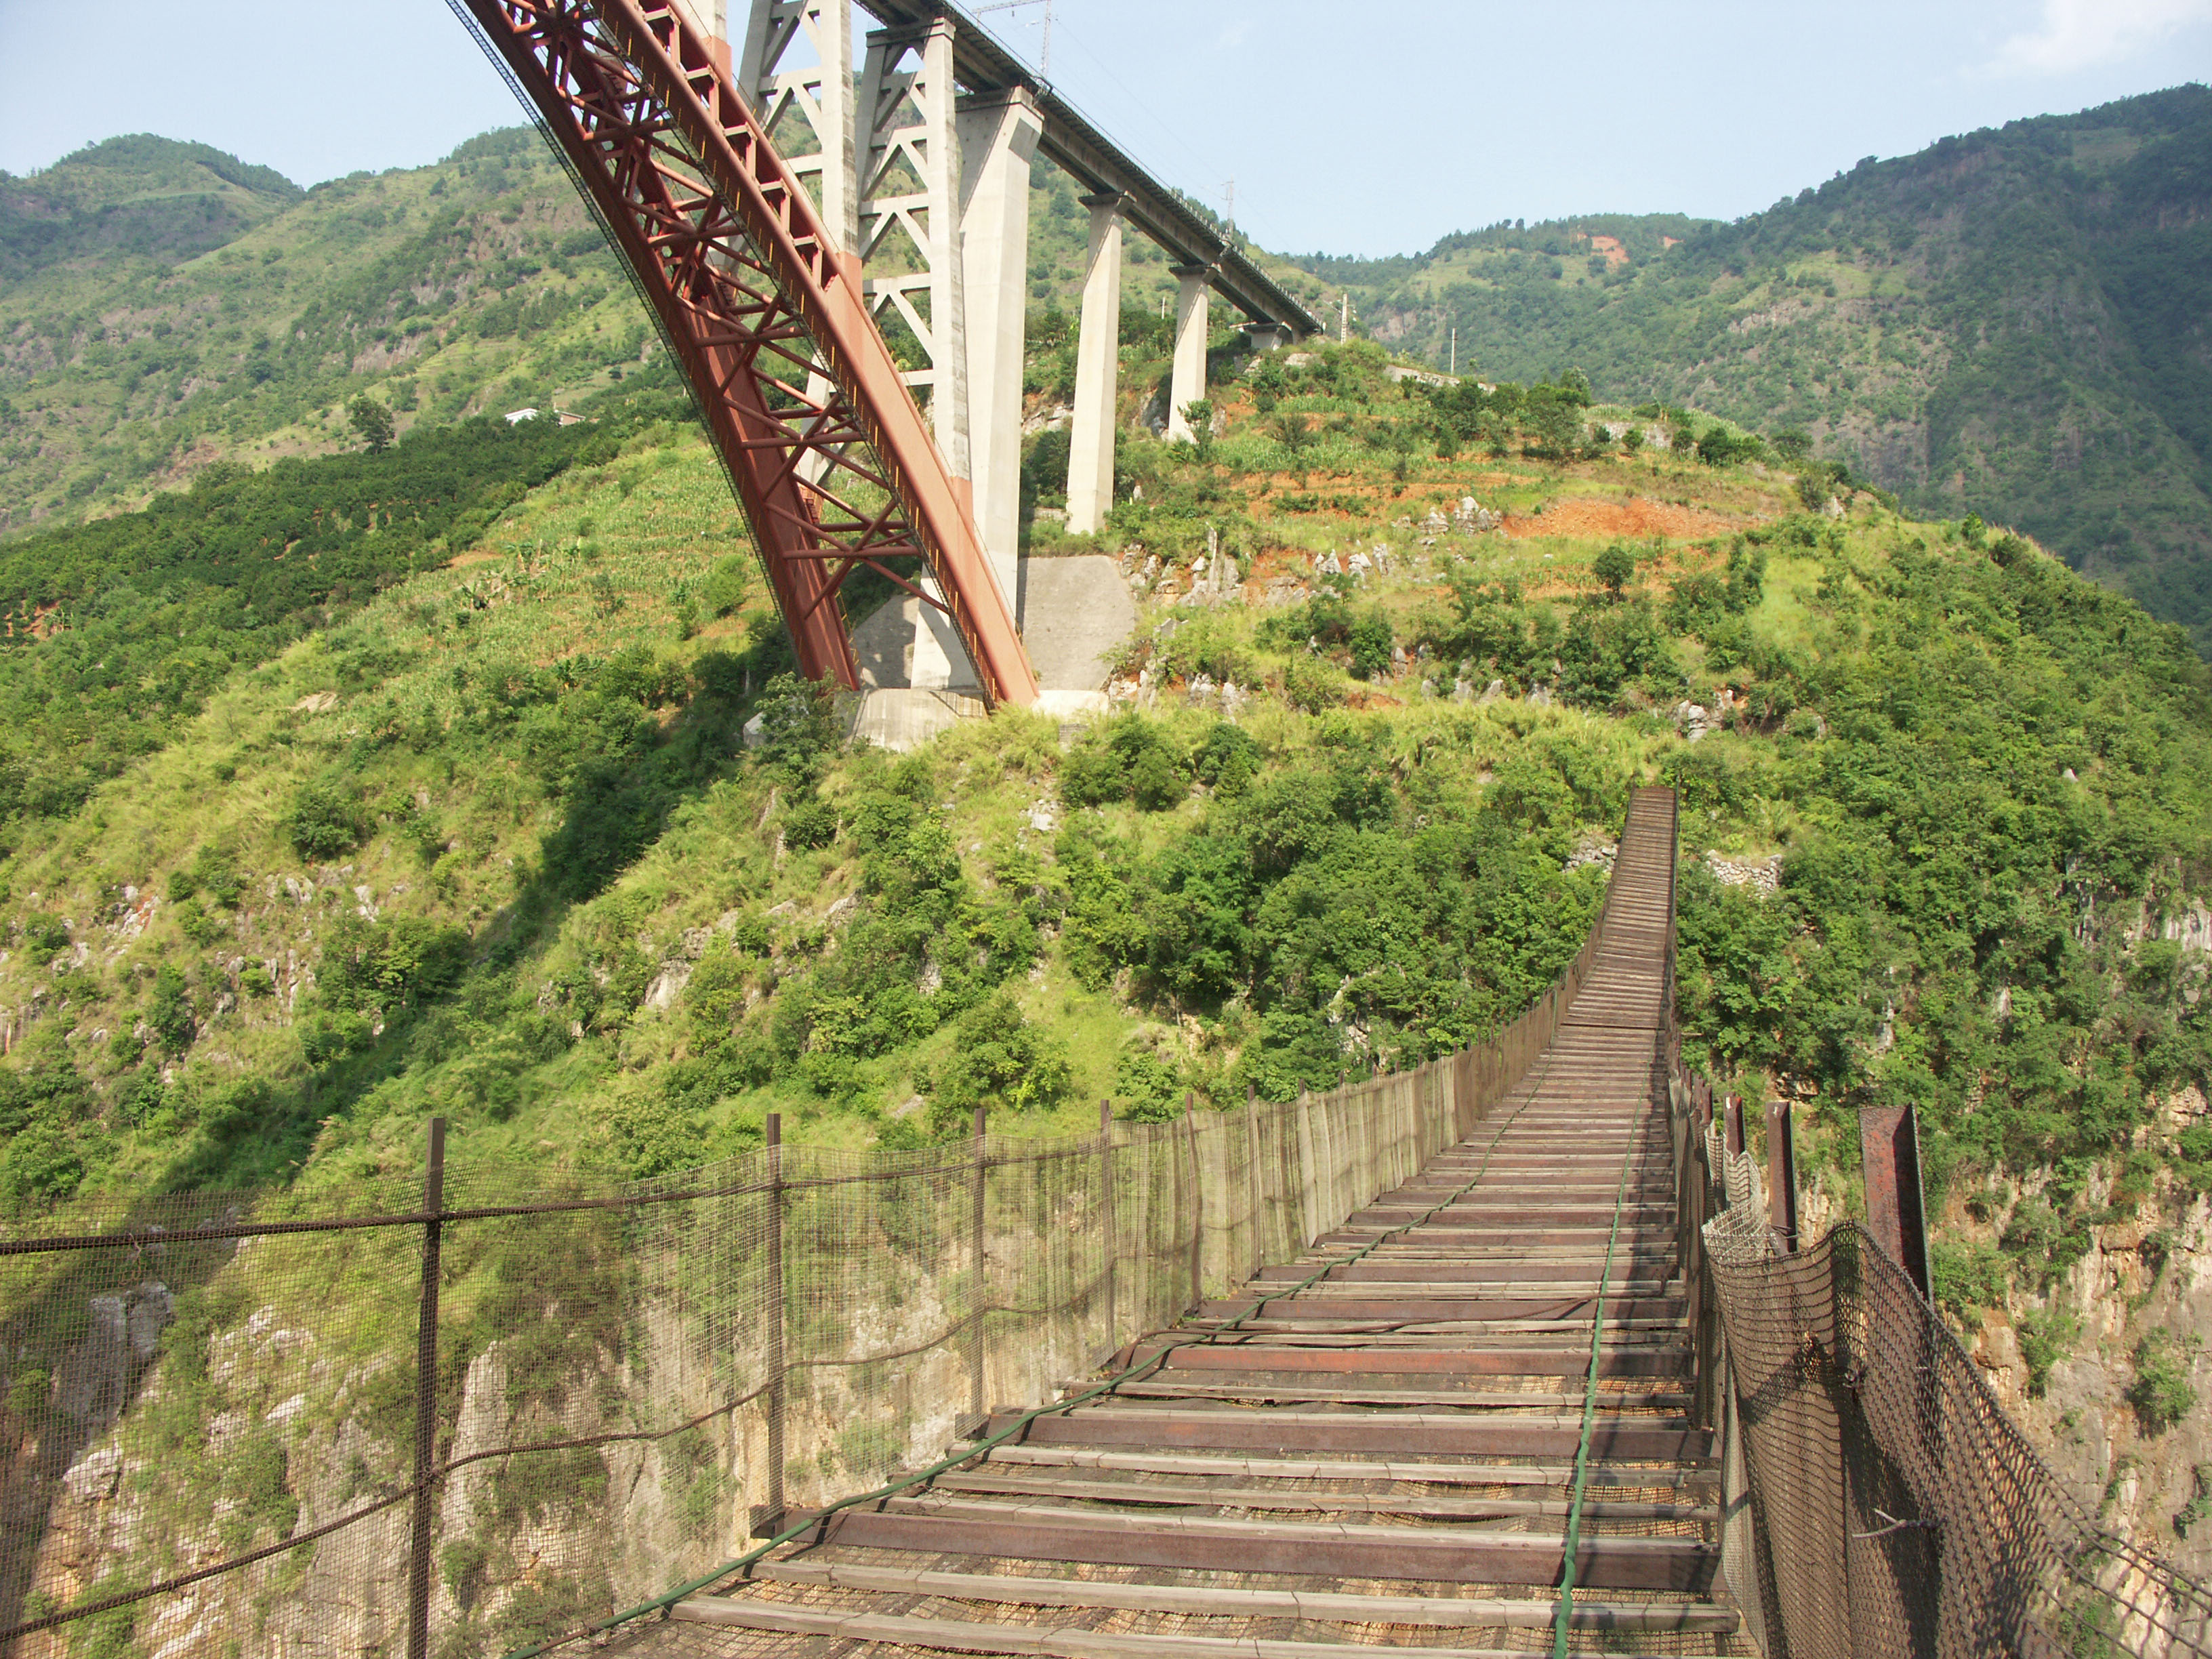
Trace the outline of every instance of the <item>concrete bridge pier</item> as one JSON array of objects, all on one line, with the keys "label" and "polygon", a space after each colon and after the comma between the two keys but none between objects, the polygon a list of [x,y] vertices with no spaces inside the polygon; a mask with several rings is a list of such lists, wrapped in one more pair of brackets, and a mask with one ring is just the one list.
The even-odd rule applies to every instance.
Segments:
[{"label": "concrete bridge pier", "polygon": [[1042,127],[1031,97],[1021,88],[961,98],[957,118],[963,179],[959,228],[966,312],[968,449],[975,521],[995,577],[1010,605],[1018,606],[1022,408],[1025,334],[1029,198],[1032,161]]},{"label": "concrete bridge pier", "polygon": [[[830,239],[862,261],[868,306],[881,325],[913,342],[904,379],[921,401],[946,471],[966,484],[985,558],[1048,696],[1100,702],[1106,655],[1136,620],[1127,590],[1106,558],[1021,562],[1019,508],[1030,191],[1034,157],[1044,153],[1083,184],[1091,216],[1068,482],[1069,528],[1095,534],[1113,507],[1122,244],[1127,223],[1165,249],[1180,283],[1169,438],[1195,440],[1182,409],[1204,396],[1210,288],[1281,338],[1319,325],[1223,238],[1001,50],[957,8],[927,0],[859,0],[874,21],[854,64],[855,0],[678,0],[724,58],[789,164],[816,196]],[[854,637],[866,684],[915,703],[925,725],[973,702],[975,672],[946,616],[908,595],[856,622]]]},{"label": "concrete bridge pier", "polygon": [[1123,228],[1120,193],[1103,193],[1081,198],[1091,214],[1089,246],[1081,307],[1067,491],[1067,527],[1073,533],[1096,533],[1112,505]]},{"label": "concrete bridge pier", "polygon": [[1196,441],[1198,438],[1184,413],[1189,404],[1206,397],[1206,357],[1208,331],[1208,292],[1212,273],[1209,266],[1185,264],[1170,267],[1179,281],[1169,413],[1165,435],[1170,441]]},{"label": "concrete bridge pier", "polygon": [[[823,223],[842,251],[854,251],[859,241],[852,94],[851,0],[759,0],[751,9],[737,58],[735,78],[794,173],[814,184]],[[725,0],[686,0],[700,23],[727,52]],[[812,51],[816,63],[787,70],[780,65],[801,41]]]}]

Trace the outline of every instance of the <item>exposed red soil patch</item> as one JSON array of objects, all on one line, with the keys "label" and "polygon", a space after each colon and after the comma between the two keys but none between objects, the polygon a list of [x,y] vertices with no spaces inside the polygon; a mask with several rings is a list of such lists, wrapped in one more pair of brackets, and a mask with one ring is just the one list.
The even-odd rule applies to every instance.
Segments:
[{"label": "exposed red soil patch", "polygon": [[43,641],[52,637],[61,630],[61,623],[57,618],[62,605],[58,601],[43,605],[33,605],[31,616],[10,615],[4,619],[6,637],[14,638],[19,635]]},{"label": "exposed red soil patch", "polygon": [[1401,699],[1380,692],[1354,688],[1347,690],[1345,699],[1345,707],[1356,712],[1382,711],[1399,708],[1404,706]]},{"label": "exposed red soil patch", "polygon": [[1311,580],[1310,556],[1297,549],[1273,546],[1254,551],[1248,562],[1242,562],[1243,580],[1249,583],[1264,584],[1279,577],[1286,576],[1303,580]]},{"label": "exposed red soil patch", "polygon": [[1571,498],[1549,503],[1540,515],[1510,515],[1503,526],[1505,535],[1515,539],[1555,537],[1662,537],[1685,539],[1730,532],[1735,527],[1729,520],[1711,513],[1638,497],[1626,502]]},{"label": "exposed red soil patch", "polygon": [[1624,246],[1617,238],[1608,235],[1596,234],[1589,239],[1592,251],[1606,257],[1610,265],[1616,266],[1627,263],[1629,258]]}]

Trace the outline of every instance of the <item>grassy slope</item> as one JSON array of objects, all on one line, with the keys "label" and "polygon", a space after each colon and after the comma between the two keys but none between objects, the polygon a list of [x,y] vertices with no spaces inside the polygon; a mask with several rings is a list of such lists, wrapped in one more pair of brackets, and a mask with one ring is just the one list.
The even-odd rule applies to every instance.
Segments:
[{"label": "grassy slope", "polygon": [[[2063,117],[2021,121],[1855,171],[1733,225],[1608,216],[1452,237],[1418,260],[1304,262],[1333,281],[1350,283],[1376,336],[1441,364],[1455,324],[1461,363],[1508,380],[1539,379],[1577,362],[1611,395],[1684,402],[1770,430],[1794,425],[1925,514],[1973,512],[2027,527],[2064,557],[2191,629],[2200,650],[2212,649],[2212,545],[2204,537],[2212,474],[2212,394],[2198,323],[2177,296],[2202,290],[2209,255],[2203,222],[2212,95],[2192,86]],[[1613,236],[1626,262],[1594,255],[1591,235]]]}]

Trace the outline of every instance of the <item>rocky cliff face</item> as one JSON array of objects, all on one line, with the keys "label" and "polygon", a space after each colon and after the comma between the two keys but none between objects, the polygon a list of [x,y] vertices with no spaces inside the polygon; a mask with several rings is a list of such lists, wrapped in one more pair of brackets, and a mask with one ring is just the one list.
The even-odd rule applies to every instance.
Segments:
[{"label": "rocky cliff face", "polygon": [[[153,1281],[93,1296],[45,1387],[51,1404],[18,1448],[1,1559],[19,1567],[17,1600],[31,1618],[262,1553],[264,1559],[117,1613],[100,1625],[143,1658],[340,1659],[392,1650],[405,1637],[410,1537],[415,1322],[411,1231],[248,1239],[181,1291]],[[434,1652],[503,1652],[562,1633],[718,1566],[744,1549],[752,1505],[765,1497],[768,1448],[758,1396],[756,1277],[689,1217],[659,1236],[648,1222],[500,1237],[451,1227],[437,1449],[452,1473],[436,1489],[430,1613]],[[966,1286],[969,1246],[965,1231],[840,1272],[841,1295],[793,1310],[790,1354],[843,1361],[793,1372],[786,1414],[787,1500],[810,1505],[864,1489],[940,1454],[969,1399],[970,1368],[944,1286]],[[994,1343],[984,1382],[990,1400],[1030,1399],[1094,1361],[1076,1322],[1046,1320],[1019,1342]],[[26,1638],[21,1659],[71,1659],[92,1626],[84,1623]],[[1016,1263],[1033,1240],[993,1237],[990,1259]],[[595,1263],[574,1260],[593,1241],[620,1250]],[[819,1260],[793,1241],[793,1273]]]},{"label": "rocky cliff face", "polygon": [[[2168,1192],[2147,1203],[2140,1218],[2097,1228],[2094,1245],[2045,1297],[2022,1298],[2014,1310],[1986,1311],[1971,1337],[1971,1350],[2003,1406],[2021,1421],[2062,1484],[2106,1526],[2199,1579],[2212,1578],[2212,1366],[2191,1343],[2212,1329],[2212,1196]],[[2137,1402],[2145,1396],[2135,1355],[2147,1334],[2174,1333],[2176,1364],[2194,1400],[2170,1425]],[[2055,1316],[2060,1334],[2080,1328],[2072,1352],[2051,1361],[2039,1389],[2033,1387],[2021,1328]],[[2177,1112],[2204,1107],[2199,1097],[2175,1103]]]}]

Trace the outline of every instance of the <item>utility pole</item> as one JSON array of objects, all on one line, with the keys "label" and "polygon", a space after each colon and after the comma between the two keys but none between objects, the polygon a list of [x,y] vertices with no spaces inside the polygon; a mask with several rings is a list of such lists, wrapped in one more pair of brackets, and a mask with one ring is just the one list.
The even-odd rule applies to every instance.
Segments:
[{"label": "utility pole", "polygon": [[1346,289],[1340,296],[1340,344],[1348,342],[1348,331],[1351,312],[1349,293]]},{"label": "utility pole", "polygon": [[974,8],[978,14],[1010,9],[1033,4],[1041,4],[1042,8],[1042,32],[1041,72],[1045,78],[1049,79],[1051,69],[1050,45],[1055,0],[994,0],[994,3],[983,4]]},{"label": "utility pole", "polygon": [[1456,372],[1456,328],[1455,323],[1450,329],[1449,373],[1455,377]]},{"label": "utility pole", "polygon": [[1234,210],[1236,190],[1235,182],[1232,178],[1225,181],[1224,188],[1226,202],[1224,224],[1227,234],[1233,239],[1235,222]]}]

